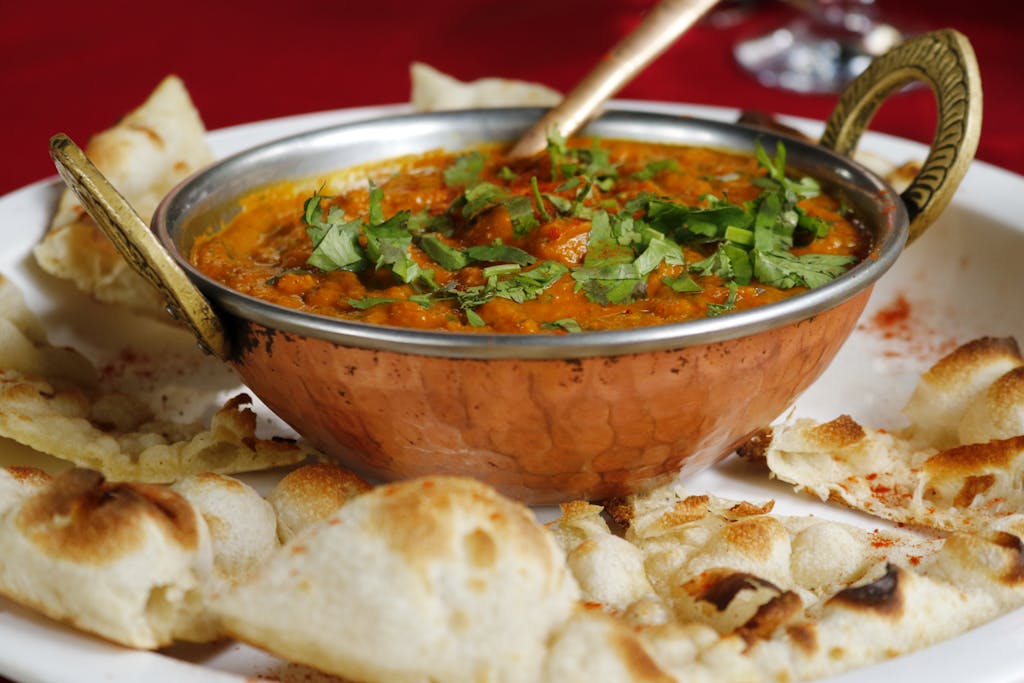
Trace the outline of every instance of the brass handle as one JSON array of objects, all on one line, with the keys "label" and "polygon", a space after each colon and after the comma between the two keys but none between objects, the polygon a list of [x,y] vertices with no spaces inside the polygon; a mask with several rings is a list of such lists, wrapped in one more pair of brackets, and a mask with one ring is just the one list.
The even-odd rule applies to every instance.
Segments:
[{"label": "brass handle", "polygon": [[910,218],[908,242],[918,238],[948,204],[965,174],[977,148],[982,119],[982,94],[979,70],[973,49],[965,36],[951,28],[925,34],[904,43],[873,60],[867,69],[845,89],[828,120],[820,144],[846,156],[850,156],[877,109],[888,96],[911,82],[921,81],[929,85],[935,95],[937,107],[937,127],[928,155],[921,171],[901,196]]},{"label": "brass handle", "polygon": [[203,349],[222,359],[228,356],[228,346],[221,322],[206,299],[169,255],[143,220],[69,137],[59,133],[50,139],[50,154],[62,179],[77,196],[96,223],[111,241],[123,258],[140,274],[163,294],[169,314],[189,326]]},{"label": "brass handle", "polygon": [[637,28],[619,42],[561,101],[520,137],[507,154],[511,158],[522,158],[534,156],[545,149],[549,133],[556,129],[563,137],[568,137],[584,125],[602,104],[666,49],[719,0],[663,0],[652,9]]}]

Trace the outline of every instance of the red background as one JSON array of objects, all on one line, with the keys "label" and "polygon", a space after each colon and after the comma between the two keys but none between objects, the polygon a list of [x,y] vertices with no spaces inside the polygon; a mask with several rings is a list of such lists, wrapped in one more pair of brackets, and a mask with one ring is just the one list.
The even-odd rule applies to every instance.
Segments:
[{"label": "red background", "polygon": [[[408,101],[408,64],[419,59],[464,79],[494,75],[540,81],[565,91],[617,40],[630,29],[653,0],[463,0],[401,1],[252,0],[242,3],[177,0],[173,3],[36,1],[5,4],[0,23],[0,133],[4,160],[0,167],[0,194],[54,173],[46,152],[47,139],[55,132],[66,132],[81,143],[140,103],[166,73],[181,75],[209,128],[332,108]],[[970,37],[979,58],[985,93],[984,125],[978,158],[1024,174],[1024,136],[1021,125],[1024,78],[1024,3],[995,0],[878,0],[882,14],[915,30],[954,27]],[[730,49],[737,39],[777,26],[793,14],[786,6],[765,0],[734,25],[723,28],[706,21],[693,29],[620,94],[625,97],[755,108],[824,119],[835,97],[793,95],[760,86],[733,62]],[[930,141],[934,119],[932,95],[923,88],[890,99],[871,128],[922,141]]]}]

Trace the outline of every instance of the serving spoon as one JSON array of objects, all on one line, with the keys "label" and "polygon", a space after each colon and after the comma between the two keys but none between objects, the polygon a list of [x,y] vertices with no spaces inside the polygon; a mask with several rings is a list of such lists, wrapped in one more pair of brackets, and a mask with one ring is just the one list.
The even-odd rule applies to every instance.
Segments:
[{"label": "serving spoon", "polygon": [[534,156],[546,148],[548,136],[554,131],[565,138],[579,130],[595,113],[606,100],[611,97],[667,48],[719,0],[662,0],[646,16],[638,27],[615,45],[581,81],[566,95],[560,103],[550,110],[518,139],[507,155],[512,158],[522,158]]}]

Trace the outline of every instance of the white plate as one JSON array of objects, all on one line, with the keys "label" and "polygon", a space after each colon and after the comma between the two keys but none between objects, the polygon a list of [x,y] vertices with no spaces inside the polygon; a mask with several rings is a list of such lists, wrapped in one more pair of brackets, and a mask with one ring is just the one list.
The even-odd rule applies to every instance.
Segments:
[{"label": "white plate", "polygon": [[[920,371],[955,345],[979,336],[1015,336],[1024,341],[1024,308],[1019,304],[1024,237],[1019,215],[1024,195],[1024,178],[976,161],[948,210],[877,285],[861,324],[823,377],[800,398],[793,409],[796,415],[828,419],[846,412],[873,426],[899,426],[899,410]],[[209,646],[180,646],[156,653],[127,650],[73,631],[0,599],[0,674],[27,683],[101,681],[246,681],[258,676],[288,681],[331,680],[304,668],[288,665],[249,647],[232,643]],[[96,356],[117,347],[112,342],[142,335],[137,320],[117,329],[97,330],[89,326],[91,302],[37,270],[29,251],[44,231],[60,188],[51,178],[0,198],[0,272],[12,279],[26,295],[30,306],[43,317],[55,343],[71,343]],[[863,683],[880,680],[927,680],[931,683],[971,681],[993,683],[1024,680],[1024,613],[1022,609],[942,644],[835,678],[846,683]],[[793,495],[787,488],[734,458],[688,482],[692,489],[731,498],[758,500],[773,498],[780,513],[810,513],[879,527],[878,520]],[[210,133],[210,143],[220,156],[287,134],[331,124],[405,110],[403,105],[319,113],[245,125]],[[926,151],[920,144],[869,132],[861,146],[896,162],[923,158]],[[629,102],[630,107],[734,121],[734,110],[669,104]],[[0,438],[0,465],[38,459],[29,450]],[[876,314],[898,302],[906,303],[906,317],[884,327],[874,322]],[[786,121],[814,135],[822,125],[802,119]]]}]

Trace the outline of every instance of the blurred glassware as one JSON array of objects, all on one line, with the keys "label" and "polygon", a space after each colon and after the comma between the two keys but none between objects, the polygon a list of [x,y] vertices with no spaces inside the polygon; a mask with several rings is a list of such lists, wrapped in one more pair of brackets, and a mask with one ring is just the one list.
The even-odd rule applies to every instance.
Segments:
[{"label": "blurred glassware", "polygon": [[766,34],[740,41],[734,47],[734,56],[741,66],[765,85],[803,93],[836,93],[868,66],[872,59],[902,41],[905,35],[898,28],[878,20],[874,0],[786,0],[788,4],[800,10],[802,14],[788,24]]}]

